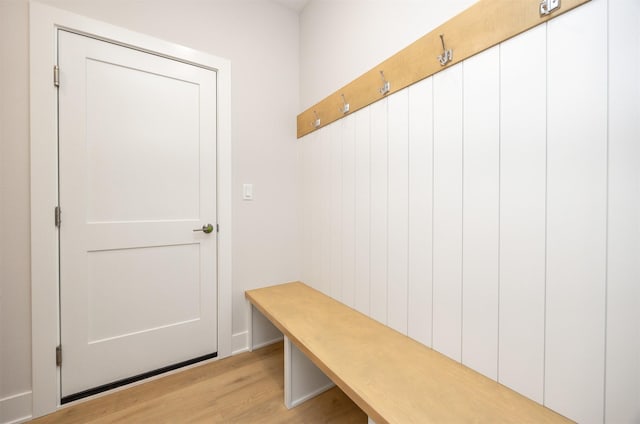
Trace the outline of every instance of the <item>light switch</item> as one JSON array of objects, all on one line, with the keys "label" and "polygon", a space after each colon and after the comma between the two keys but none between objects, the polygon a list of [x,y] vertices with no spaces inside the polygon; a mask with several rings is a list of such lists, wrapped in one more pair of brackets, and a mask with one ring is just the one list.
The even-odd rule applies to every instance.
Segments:
[{"label": "light switch", "polygon": [[253,185],[251,184],[243,184],[243,200],[253,200]]}]

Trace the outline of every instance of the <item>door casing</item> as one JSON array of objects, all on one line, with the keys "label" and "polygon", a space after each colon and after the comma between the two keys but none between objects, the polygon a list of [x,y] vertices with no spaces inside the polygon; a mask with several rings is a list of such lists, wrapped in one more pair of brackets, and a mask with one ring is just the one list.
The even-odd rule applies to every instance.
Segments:
[{"label": "door casing", "polygon": [[60,372],[54,361],[56,347],[59,343],[59,271],[58,230],[54,224],[54,209],[58,202],[57,91],[53,83],[53,68],[57,61],[57,32],[61,28],[87,36],[130,47],[176,60],[215,70],[218,76],[218,141],[217,162],[218,224],[220,229],[218,240],[218,358],[231,356],[232,343],[231,230],[231,147],[230,62],[224,59],[45,5],[31,1],[30,6],[30,104],[31,138],[30,146],[31,206],[32,380],[32,414],[34,418],[53,412],[60,406]]}]

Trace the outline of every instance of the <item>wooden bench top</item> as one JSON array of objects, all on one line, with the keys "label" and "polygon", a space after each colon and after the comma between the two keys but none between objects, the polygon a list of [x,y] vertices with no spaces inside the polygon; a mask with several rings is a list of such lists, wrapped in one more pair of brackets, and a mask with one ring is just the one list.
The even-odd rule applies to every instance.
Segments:
[{"label": "wooden bench top", "polygon": [[571,422],[559,414],[468,368],[325,295],[298,281],[245,292],[246,298],[281,331],[317,366],[343,390],[375,423],[452,423],[456,422],[501,423],[540,423]]}]

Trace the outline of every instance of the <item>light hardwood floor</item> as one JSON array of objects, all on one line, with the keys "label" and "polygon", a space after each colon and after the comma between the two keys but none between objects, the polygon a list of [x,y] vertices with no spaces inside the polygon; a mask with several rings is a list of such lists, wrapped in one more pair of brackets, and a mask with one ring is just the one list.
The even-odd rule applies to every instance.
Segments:
[{"label": "light hardwood floor", "polygon": [[284,405],[283,364],[283,348],[281,342],[250,353],[245,353],[184,371],[147,383],[63,409],[56,413],[31,421],[35,424],[66,423],[226,423],[367,423],[367,416],[337,387],[291,410],[287,410]]}]

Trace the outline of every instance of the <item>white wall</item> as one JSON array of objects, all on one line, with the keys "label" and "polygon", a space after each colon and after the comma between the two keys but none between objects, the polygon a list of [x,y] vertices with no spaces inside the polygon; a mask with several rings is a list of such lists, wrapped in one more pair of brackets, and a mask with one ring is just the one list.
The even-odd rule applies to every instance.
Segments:
[{"label": "white wall", "polygon": [[[298,80],[298,14],[280,5],[262,0],[233,1],[163,0],[119,1],[101,0],[44,0],[48,4],[99,20],[229,59],[232,73],[233,241],[233,318],[234,346],[239,349],[246,347],[246,313],[243,292],[247,289],[299,278],[299,239],[298,214],[295,208],[298,192],[295,139],[295,117],[299,109]],[[28,0],[0,0],[0,58],[2,77],[0,104],[0,129],[2,137],[0,145],[0,234],[0,399],[31,390],[30,341],[29,185],[28,40]],[[246,203],[241,200],[242,183],[253,183],[255,200]],[[1,402],[0,423],[11,419],[8,402]]]},{"label": "white wall", "polygon": [[10,417],[17,418],[24,416],[22,410],[24,406],[30,407],[31,371],[31,334],[30,279],[29,179],[28,54],[27,6],[23,1],[0,1],[0,85],[0,422]]},{"label": "white wall", "polygon": [[[640,418],[640,230],[640,119],[640,4],[635,0],[596,0],[451,67],[303,138],[300,143],[302,179],[303,280],[351,306],[580,423],[637,422]],[[376,35],[366,17],[376,1],[345,5],[313,0],[303,12],[303,24],[315,20],[302,30],[302,103],[317,99],[325,68],[304,72],[306,64],[331,64],[334,85],[323,93],[328,95],[351,78],[353,69],[338,66],[354,47],[333,39],[338,28],[346,40]],[[343,11],[354,18],[347,27],[326,20]],[[377,58],[357,63],[366,70],[376,65]],[[324,50],[316,48],[327,39],[337,41]]]}]

